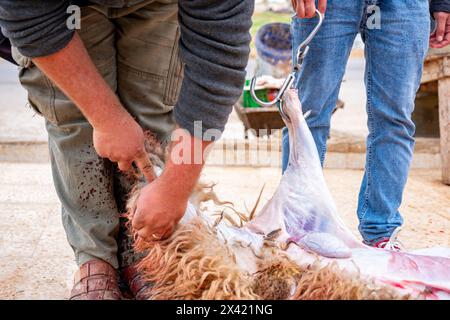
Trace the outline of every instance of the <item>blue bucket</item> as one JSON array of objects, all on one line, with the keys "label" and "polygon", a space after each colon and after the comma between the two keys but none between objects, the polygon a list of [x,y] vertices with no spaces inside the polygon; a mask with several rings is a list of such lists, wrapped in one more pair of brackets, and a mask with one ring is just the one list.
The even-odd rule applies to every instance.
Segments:
[{"label": "blue bucket", "polygon": [[270,23],[261,27],[256,34],[255,45],[258,56],[266,62],[274,66],[280,64],[290,64],[292,57],[292,36],[290,30],[290,25],[285,23]]}]

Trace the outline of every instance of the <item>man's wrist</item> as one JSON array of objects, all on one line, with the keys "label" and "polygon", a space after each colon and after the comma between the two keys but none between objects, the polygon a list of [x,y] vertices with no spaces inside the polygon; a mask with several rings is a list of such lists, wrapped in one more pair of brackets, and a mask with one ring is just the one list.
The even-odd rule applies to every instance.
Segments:
[{"label": "man's wrist", "polygon": [[120,104],[116,103],[112,103],[102,108],[96,113],[90,116],[88,120],[90,122],[94,129],[101,131],[121,130],[121,129],[129,127],[130,123],[130,120],[134,120],[131,116]]},{"label": "man's wrist", "polygon": [[161,177],[164,180],[171,184],[171,188],[170,192],[184,200],[188,199],[200,176],[206,159],[206,154],[213,142],[207,141],[203,141],[190,135],[188,131],[177,127],[178,133],[178,140],[172,142],[169,148],[168,158],[166,162],[166,167]]},{"label": "man's wrist", "polygon": [[167,188],[167,192],[172,196],[174,200],[183,201],[187,201],[189,198],[199,178],[201,171],[188,165],[174,165],[166,167],[166,168],[160,178],[163,181]]}]

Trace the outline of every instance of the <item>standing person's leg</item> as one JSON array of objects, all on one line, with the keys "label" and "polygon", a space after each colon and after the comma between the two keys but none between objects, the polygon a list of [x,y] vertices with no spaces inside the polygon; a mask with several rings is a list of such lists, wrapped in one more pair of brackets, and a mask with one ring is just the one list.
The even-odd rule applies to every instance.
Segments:
[{"label": "standing person's leg", "polygon": [[368,29],[367,24],[362,24],[362,35],[365,42],[366,68],[365,78],[367,93],[367,107],[369,134],[367,140],[366,168],[359,196],[358,215],[360,222],[359,229],[366,243],[372,244],[383,238],[389,238],[394,230],[402,224],[403,220],[398,210],[401,203],[403,191],[405,186],[413,153],[415,125],[410,118],[414,108],[414,99],[420,83],[423,62],[427,52],[430,23],[428,1],[424,0],[401,1],[395,0],[378,1],[381,14],[381,22],[380,29]]},{"label": "standing person's leg", "polygon": [[[331,115],[337,101],[342,79],[344,74],[348,58],[355,38],[358,32],[363,8],[362,3],[348,0],[330,0],[322,27],[311,43],[309,52],[305,59],[297,79],[298,83],[297,88],[303,111],[312,111],[307,121],[313,136],[323,165],[326,149],[326,143],[329,132]],[[292,22],[293,46],[294,54],[297,47],[311,32],[317,22],[317,18],[311,19],[304,19],[294,18]],[[282,147],[282,167],[284,172],[288,164],[289,148],[287,129],[283,129]]]},{"label": "standing person's leg", "polygon": [[[24,63],[20,73],[20,81],[27,90],[30,103],[36,111],[46,117],[46,126],[49,136],[49,144],[53,177],[56,190],[62,205],[62,218],[68,241],[73,248],[78,265],[82,265],[88,261],[99,259],[107,262],[114,267],[118,267],[116,238],[119,215],[113,193],[113,168],[110,162],[98,156],[93,146],[91,126],[73,102],[66,97],[37,67],[28,62]],[[114,47],[114,25],[102,14],[91,8],[82,8],[81,28],[78,32],[92,60],[104,78],[114,91],[116,87],[116,53]]]}]

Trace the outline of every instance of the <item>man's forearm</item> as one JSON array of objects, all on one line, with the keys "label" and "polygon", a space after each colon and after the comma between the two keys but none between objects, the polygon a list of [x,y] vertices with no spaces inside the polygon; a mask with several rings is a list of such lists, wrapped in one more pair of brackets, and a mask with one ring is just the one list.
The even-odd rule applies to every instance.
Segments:
[{"label": "man's forearm", "polygon": [[93,127],[101,127],[117,125],[128,113],[121,105],[115,94],[107,84],[97,70],[89,56],[81,40],[76,33],[67,46],[56,53],[42,57],[34,58],[33,61],[79,108]]},{"label": "man's forearm", "polygon": [[[184,215],[189,198],[199,178],[204,164],[205,156],[213,142],[204,141],[194,137],[186,130],[178,128],[176,132],[177,139],[171,143],[169,151],[169,157],[166,162],[166,168],[160,177],[151,183],[144,187],[141,191],[133,214],[132,225],[137,232],[138,236],[149,241],[153,241],[163,239],[169,237],[175,229],[176,225]],[[179,161],[181,156],[182,161]]]},{"label": "man's forearm", "polygon": [[179,199],[187,200],[198,181],[206,160],[207,153],[211,149],[213,142],[209,141],[203,141],[193,136],[188,131],[178,127],[176,130],[178,139],[177,141],[173,141],[169,148],[169,156],[166,162],[166,167],[162,175],[165,181],[170,181],[172,186],[171,192]]},{"label": "man's forearm", "polygon": [[[93,143],[98,155],[117,163],[120,170],[127,171],[130,167],[134,160],[145,175],[148,161],[144,154],[144,135],[142,129],[121,104],[118,98],[99,73],[94,65],[78,35],[74,34],[69,43],[61,50],[48,56],[34,58],[33,62],[75,103],[93,127]],[[149,173],[145,176],[151,181],[154,177]]]}]

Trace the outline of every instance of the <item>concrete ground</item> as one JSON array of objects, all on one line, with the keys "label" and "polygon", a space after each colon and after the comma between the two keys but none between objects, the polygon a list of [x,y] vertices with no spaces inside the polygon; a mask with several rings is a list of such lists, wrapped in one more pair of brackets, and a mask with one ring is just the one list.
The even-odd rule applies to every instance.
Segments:
[{"label": "concrete ground", "polygon": [[[60,217],[59,203],[52,184],[50,165],[45,163],[34,164],[26,163],[0,163],[0,213],[2,217],[0,224],[0,299],[67,299],[71,285],[73,273],[76,269],[71,248],[67,243]],[[439,183],[439,172],[435,170],[414,170],[410,176],[401,210],[405,218],[405,226],[400,238],[408,248],[414,249],[423,247],[440,246],[450,247],[450,188]],[[260,207],[270,198],[280,179],[280,171],[276,168],[262,168],[240,167],[227,168],[211,166],[207,168],[204,176],[205,180],[218,182],[216,190],[220,198],[233,201],[237,209],[244,211],[254,205],[260,189],[265,184],[262,200]],[[325,173],[327,181],[344,221],[357,236],[357,219],[355,214],[358,188],[362,175],[361,170],[333,170],[327,169]]]},{"label": "concrete ground", "polygon": [[43,121],[42,117],[38,116],[28,107],[26,91],[20,85],[18,79],[18,72],[17,67],[0,59],[0,142],[39,142],[47,140],[46,132],[43,125]]}]

